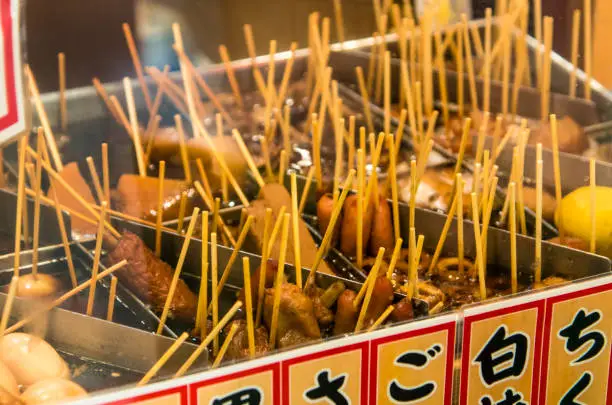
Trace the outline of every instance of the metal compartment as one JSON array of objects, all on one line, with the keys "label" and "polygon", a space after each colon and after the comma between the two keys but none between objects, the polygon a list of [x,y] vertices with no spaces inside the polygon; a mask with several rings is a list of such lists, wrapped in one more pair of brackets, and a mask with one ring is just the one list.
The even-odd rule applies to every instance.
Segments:
[{"label": "metal compartment", "polygon": [[[139,381],[168,348],[173,344],[174,339],[146,332],[114,323],[61,309],[55,308],[40,317],[40,321],[26,325],[24,331],[40,336],[53,346],[66,361],[70,367],[72,379],[89,392],[121,387],[125,388]],[[183,343],[160,371],[156,379],[173,374],[197,347],[193,344]],[[31,303],[22,299],[15,299],[10,320],[16,321],[31,310]],[[207,356],[204,352],[194,365],[193,369],[205,367],[207,363]],[[4,305],[6,294],[0,294],[0,306]]]},{"label": "metal compartment", "polygon": [[[159,320],[141,301],[119,283],[117,287],[113,321],[117,323],[149,332],[156,331]],[[60,281],[62,294],[72,288],[68,271],[64,249],[62,245],[55,245],[39,249],[38,272],[52,275]],[[73,242],[70,247],[78,285],[91,279],[91,270],[93,258],[80,244]],[[110,283],[109,277],[99,281],[97,285],[96,294],[93,311],[93,316],[102,319],[106,318],[108,303]],[[14,253],[0,257],[0,286],[8,286],[13,275]],[[62,308],[73,312],[84,313],[87,305],[89,289],[86,289],[63,304]],[[31,273],[32,265],[32,251],[21,252],[20,259],[20,271],[22,275]],[[177,337],[172,331],[166,328],[165,334],[172,337]],[[100,273],[106,268],[100,263]]]}]

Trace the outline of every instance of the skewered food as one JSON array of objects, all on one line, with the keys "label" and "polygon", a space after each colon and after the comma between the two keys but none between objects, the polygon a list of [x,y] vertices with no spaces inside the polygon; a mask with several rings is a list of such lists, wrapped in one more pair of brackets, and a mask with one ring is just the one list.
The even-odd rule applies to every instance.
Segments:
[{"label": "skewered food", "polygon": [[[340,251],[349,257],[355,257],[357,253],[357,226],[358,198],[355,194],[348,196],[343,207],[343,213],[340,232]],[[368,206],[363,219],[363,225],[362,242],[365,250],[370,240],[374,210],[373,200]]]},{"label": "skewered food", "polygon": [[[571,192],[562,199],[561,204],[558,208],[555,216],[557,225],[560,226],[559,221],[559,210],[563,211],[561,217],[563,222],[562,226],[569,235],[576,237],[584,241],[589,241],[591,237],[590,218],[591,214],[590,195],[591,191],[589,187],[581,187]],[[595,220],[597,225],[596,234],[596,245],[598,253],[608,256],[612,256],[612,238],[609,232],[612,226],[612,209],[609,203],[612,199],[612,188],[608,187],[597,186],[595,191],[596,205]]]},{"label": "skewered food", "polygon": [[[92,204],[96,203],[89,187],[83,178],[76,162],[70,162],[64,166],[63,170],[59,174],[87,203]],[[90,216],[89,212],[61,185],[52,180],[47,195],[52,199],[55,191],[58,200],[61,204],[73,210],[86,216]],[[90,235],[95,235],[96,231],[96,225],[84,221],[78,217],[72,216],[71,225],[73,230],[83,236]]]},{"label": "skewered food", "polygon": [[[121,211],[134,217],[149,220],[155,220],[157,213],[159,182],[159,178],[155,177],[143,177],[133,174],[125,174],[120,177],[116,190],[113,195],[115,206]],[[178,216],[179,204],[182,193],[186,193],[190,200],[193,200],[195,193],[186,182],[172,179],[164,179],[163,190],[163,220],[169,220],[174,219]]]},{"label": "skewered food", "polygon": [[48,274],[40,273],[35,274],[29,274],[23,275],[19,277],[17,288],[16,295],[20,297],[37,298],[49,297],[55,295],[60,289],[60,282],[54,277]]},{"label": "skewered food", "polygon": [[69,369],[67,364],[59,355],[54,348],[41,338],[25,333],[11,333],[0,338],[0,359],[11,372],[19,384],[29,386],[39,381],[54,377],[65,378],[69,378]]},{"label": "skewered food", "polygon": [[354,305],[354,302],[357,295],[354,291],[346,289],[338,299],[337,308],[333,333],[335,335],[339,335],[354,332],[359,314],[359,308]]},{"label": "skewered food", "polygon": [[[15,378],[9,369],[4,363],[0,361],[0,387],[2,390],[0,390],[0,403],[10,403],[11,398],[2,391],[3,390],[9,394],[15,396],[19,396],[19,389],[18,384]],[[7,397],[5,399],[5,394]]]},{"label": "skewered food", "polygon": [[[248,335],[246,321],[241,319],[232,322],[225,327],[225,333],[228,334],[233,324],[236,324],[238,328],[226,351],[224,359],[229,361],[234,360],[238,360],[250,357],[248,342]],[[268,343],[269,338],[267,329],[262,325],[254,329],[255,349],[255,355],[258,356],[265,354],[271,350]]]},{"label": "skewered food", "polygon": [[[253,215],[255,219],[250,231],[250,235],[251,243],[255,245],[256,251],[260,252],[263,246],[264,224],[265,208],[271,208],[273,213],[273,220],[275,220],[282,207],[290,208],[292,204],[290,195],[283,185],[274,184],[267,184],[262,188],[258,199],[252,202],[251,206],[247,208],[248,214]],[[302,219],[299,220],[299,236],[301,255],[301,261],[302,267],[308,268],[312,268],[317,250],[316,245],[308,229]],[[289,236],[286,262],[289,264],[295,264],[293,237]],[[281,241],[277,239],[271,247],[269,257],[273,259],[279,259]],[[333,274],[331,270],[325,262],[320,264],[318,271],[329,274]]]},{"label": "skewered food", "polygon": [[[157,257],[144,243],[137,235],[126,231],[113,249],[108,253],[108,261],[113,265],[125,259],[129,263],[122,269],[116,272],[116,276],[142,300],[153,307],[154,311],[160,312],[163,308],[166,301],[173,276],[173,271],[172,267]],[[191,322],[195,317],[197,305],[197,297],[187,286],[183,280],[179,280],[170,307],[171,316],[178,319]]]},{"label": "skewered food", "polygon": [[[280,288],[280,301],[277,340],[276,345],[281,348],[293,346],[321,338],[321,332],[315,315],[314,306],[312,302],[295,284],[284,283],[276,288]],[[269,329],[271,327],[274,297],[274,289],[270,288],[265,291],[264,306],[264,319]]]},{"label": "skewered food", "polygon": [[87,392],[79,385],[69,380],[61,378],[52,378],[39,381],[27,388],[20,398],[26,405],[33,405],[50,403],[54,403],[60,401],[64,401],[75,398],[86,396]]}]

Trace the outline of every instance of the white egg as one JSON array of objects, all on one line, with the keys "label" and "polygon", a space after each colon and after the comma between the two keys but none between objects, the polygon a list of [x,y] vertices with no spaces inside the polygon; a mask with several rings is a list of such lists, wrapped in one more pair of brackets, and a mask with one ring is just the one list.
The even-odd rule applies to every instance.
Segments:
[{"label": "white egg", "polygon": [[19,384],[27,386],[34,384],[38,381],[54,377],[69,378],[69,370],[68,366],[51,345],[39,337],[23,333],[13,333],[3,336],[0,342],[0,359],[9,369]]},{"label": "white egg", "polygon": [[50,379],[42,380],[32,385],[22,394],[21,399],[26,405],[33,405],[54,402],[87,395],[87,392],[79,385],[71,381],[61,378],[52,378]]}]

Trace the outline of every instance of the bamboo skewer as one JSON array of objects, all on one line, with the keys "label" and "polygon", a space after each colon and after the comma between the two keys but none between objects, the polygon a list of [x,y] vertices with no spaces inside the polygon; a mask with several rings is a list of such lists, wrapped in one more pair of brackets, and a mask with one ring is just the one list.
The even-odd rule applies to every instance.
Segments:
[{"label": "bamboo skewer", "polygon": [[165,166],[165,161],[161,160],[159,163],[158,194],[157,203],[156,217],[155,238],[155,255],[160,258],[161,252],[161,227],[163,218],[164,192]]},{"label": "bamboo skewer", "polygon": [[[99,268],[102,245],[104,237],[104,220],[106,208],[106,202],[102,202],[101,207],[101,213],[97,231],[93,265],[91,273],[92,273],[91,279],[93,280],[97,278]],[[92,283],[90,287],[88,298],[86,313],[88,316],[92,316],[93,312],[93,307],[95,299],[96,287],[97,283]]]},{"label": "bamboo skewer", "polygon": [[255,353],[254,324],[253,319],[253,307],[251,293],[251,287],[250,280],[251,282],[250,266],[249,257],[243,257],[243,267],[244,289],[245,295],[246,313],[248,344],[249,353],[251,357],[254,357]]},{"label": "bamboo skewer", "polygon": [[408,118],[411,134],[413,137],[414,146],[417,146],[418,131],[417,126],[417,122],[415,116],[415,111],[414,100],[412,96],[411,77],[409,77],[408,66],[405,62],[401,62],[401,75],[404,86],[403,91],[406,95],[407,106],[408,110]]},{"label": "bamboo skewer", "polygon": [[576,90],[577,84],[576,75],[578,68],[579,36],[580,38],[580,27],[581,11],[577,8],[573,13],[573,17],[571,47],[571,57],[572,69],[570,73],[569,86],[569,96],[574,99],[576,95]]},{"label": "bamboo skewer", "polygon": [[90,174],[99,203],[107,200],[98,175],[95,166],[92,156],[87,156],[86,160]]},{"label": "bamboo skewer", "polygon": [[390,52],[386,51],[384,55],[384,115],[384,130],[385,134],[390,134],[391,116],[391,84],[390,61]]},{"label": "bamboo skewer", "polygon": [[131,82],[127,77],[123,79],[124,90],[126,95],[126,97],[132,133],[133,138],[132,138],[136,155],[139,173],[141,177],[146,177],[146,168],[144,164],[142,145],[139,133],[139,125],[137,117]]},{"label": "bamboo skewer", "polygon": [[[464,116],[464,79],[463,81],[464,73],[464,47],[463,43],[464,39],[464,30],[460,27],[457,31],[457,45],[458,51],[456,60],[457,66],[457,72],[459,80],[457,80],[457,91],[458,111],[458,115],[461,120]],[[464,40],[469,41],[469,36]]]},{"label": "bamboo skewer", "polygon": [[389,305],[387,308],[368,329],[368,333],[369,332],[376,330],[389,316],[393,311],[396,308],[392,305]]},{"label": "bamboo skewer", "polygon": [[270,237],[267,254],[269,257],[272,253],[272,249],[276,242],[276,238],[281,230],[282,222],[287,207],[283,205],[279,210],[275,223],[271,232]]},{"label": "bamboo skewer", "polygon": [[101,147],[102,161],[102,167],[103,185],[104,197],[105,201],[109,204],[109,209],[111,204],[110,199],[110,178],[109,167],[108,148],[108,144],[103,142]]},{"label": "bamboo skewer", "polygon": [[259,186],[259,187],[263,187],[265,184],[265,182],[259,171],[251,154],[244,142],[241,135],[236,128],[232,130],[232,135],[236,142],[251,171],[252,174]]},{"label": "bamboo skewer", "polygon": [[[418,263],[419,265],[422,250],[424,241],[424,235],[419,235],[418,239],[416,243],[414,252],[412,255],[412,261],[410,265],[410,282],[412,289],[412,297],[418,297]],[[411,238],[413,238],[414,228],[411,228]]]},{"label": "bamboo skewer", "polygon": [[[40,202],[42,190],[41,188],[42,176],[42,170],[41,159],[37,159],[36,162],[35,185],[35,197],[34,214],[33,237],[32,262],[32,274],[36,279],[38,267],[38,253],[40,234]],[[37,150],[42,152],[43,144],[43,138],[42,129],[39,128],[37,138]]]},{"label": "bamboo skewer", "polygon": [[478,212],[479,212],[477,195],[473,193],[471,194],[472,204],[473,222],[475,239],[476,243],[477,261],[479,280],[479,284],[480,300],[483,301],[487,298],[485,276],[485,267],[486,261],[483,255],[482,242],[480,230],[479,217]]},{"label": "bamboo skewer", "polygon": [[112,322],[113,321],[114,309],[116,297],[117,279],[115,276],[111,276],[111,282],[110,286],[108,302],[107,311],[107,315],[106,320],[110,322]]},{"label": "bamboo skewer", "polygon": [[365,200],[365,158],[363,149],[359,149],[357,152],[358,158],[358,172],[357,195],[357,221],[356,244],[357,267],[361,269],[363,265],[363,230],[364,224],[363,224]]},{"label": "bamboo skewer", "polygon": [[207,323],[208,287],[208,273],[209,269],[208,248],[208,242],[209,234],[208,225],[209,211],[203,211],[201,217],[201,233],[202,237],[201,266],[201,273],[200,288],[198,298],[198,304],[196,316],[196,329],[199,328],[200,334],[200,338],[203,340],[207,332]]},{"label": "bamboo skewer", "polygon": [[394,235],[396,240],[400,239],[401,232],[399,219],[399,202],[396,173],[396,153],[394,140],[392,135],[388,135],[387,139],[388,143],[390,165],[388,171],[389,176],[389,180],[391,184],[392,202],[392,211],[393,219]]},{"label": "bamboo skewer", "polygon": [[113,107],[117,114],[119,121],[133,141],[133,132],[127,117],[120,104],[116,96],[110,96],[110,102],[112,103]]},{"label": "bamboo skewer", "polygon": [[283,185],[284,183],[284,179],[286,172],[286,167],[285,165],[287,157],[286,149],[282,149],[279,158],[279,167],[278,180],[278,184]]},{"label": "bamboo skewer", "polygon": [[490,111],[490,91],[491,69],[491,9],[487,8],[485,11],[485,42],[484,69],[483,67],[484,75],[483,104],[483,110],[486,112]]},{"label": "bamboo skewer", "polygon": [[173,378],[179,377],[185,374],[188,370],[213,340],[218,338],[218,334],[233,317],[242,305],[242,301],[237,301],[211,331],[198,347],[181,367],[174,375]]},{"label": "bamboo skewer", "polygon": [[[94,208],[88,203],[65,181],[56,171],[52,169],[49,163],[41,159],[41,163],[49,175],[63,187],[65,188],[68,193],[93,215],[96,220],[99,220],[100,217]],[[107,221],[106,226],[113,235],[113,236],[120,237],[120,235]],[[33,158],[38,159],[39,155],[35,152],[28,146],[24,144],[24,147],[27,147],[27,151]]]},{"label": "bamboo skewer", "polygon": [[308,199],[309,192],[315,170],[313,166],[311,166],[308,171],[305,183],[300,200],[299,207],[298,211],[300,215],[302,214]]},{"label": "bamboo skewer", "polygon": [[59,96],[60,118],[60,126],[63,132],[67,132],[68,119],[67,112],[65,90],[66,92],[66,82],[65,59],[65,54],[61,51],[58,55]]},{"label": "bamboo skewer", "polygon": [[584,95],[587,100],[591,100],[591,89],[592,67],[592,0],[584,0],[584,68],[586,76],[584,88]]},{"label": "bamboo skewer", "polygon": [[541,245],[542,243],[542,197],[543,175],[542,144],[538,142],[537,146],[536,159],[536,215],[535,236],[536,240],[535,245],[535,283],[541,283],[542,261]]},{"label": "bamboo skewer", "polygon": [[463,227],[464,221],[464,214],[463,195],[464,185],[461,173],[456,173],[456,179],[455,183],[456,185],[455,194],[457,202],[456,210],[457,216],[457,234],[458,248],[459,272],[463,272],[464,268],[464,231]]},{"label": "bamboo skewer", "polygon": [[24,318],[5,330],[4,335],[12,333],[18,330],[42,314],[60,305],[72,297],[89,287],[92,283],[96,283],[100,280],[126,265],[127,261],[123,259],[122,261],[110,267],[106,270],[98,274],[96,278],[89,279],[89,280],[82,283],[77,287],[69,291],[42,307],[37,309]]},{"label": "bamboo skewer", "polygon": [[541,6],[542,8],[541,0],[534,0],[534,12],[533,16],[534,30],[535,37],[538,44],[538,46],[536,49],[536,75],[538,87],[542,87],[542,55],[540,46],[539,46],[542,42],[542,15]]},{"label": "bamboo skewer", "polygon": [[461,15],[462,21],[465,53],[466,59],[466,65],[467,69],[470,94],[471,105],[472,111],[479,111],[478,104],[478,98],[475,81],[475,73],[472,55],[471,45],[469,40],[468,25],[467,16],[464,14]]},{"label": "bamboo skewer", "polygon": [[239,85],[236,78],[235,74],[227,49],[225,45],[219,45],[219,54],[224,65],[225,70],[236,101],[240,109],[244,109],[243,99],[241,94]]},{"label": "bamboo skewer", "polygon": [[[559,157],[559,145],[557,127],[557,120],[555,114],[550,114],[550,128],[553,153],[553,166],[555,189],[555,196],[557,207],[561,207],[562,197],[561,179]],[[563,215],[563,211],[559,209],[558,211],[557,224],[559,232],[560,243],[563,244],[565,235]]]},{"label": "bamboo skewer", "polygon": [[387,278],[391,280],[394,271],[396,267],[397,262],[401,253],[402,243],[403,245],[403,240],[401,237],[397,239],[396,240],[394,248],[389,264],[386,275]]},{"label": "bamboo skewer", "polygon": [[117,123],[122,124],[119,116],[118,116],[114,106],[111,102],[109,97],[106,91],[97,77],[92,78],[92,83],[98,94],[101,97],[107,108]]},{"label": "bamboo skewer", "polygon": [[33,74],[29,66],[27,64],[25,70],[30,93],[34,100],[34,104],[40,121],[43,128],[47,144],[50,151],[53,163],[59,173],[64,169],[54,136],[49,123],[48,117],[41,99],[37,84]]},{"label": "bamboo skewer", "polygon": [[73,288],[77,286],[77,281],[76,274],[73,262],[72,255],[66,230],[63,216],[57,196],[54,190],[53,195],[55,204],[53,204],[55,208],[56,215],[59,227],[60,233],[68,267],[70,277]]},{"label": "bamboo skewer", "polygon": [[355,173],[355,170],[351,169],[342,187],[342,193],[341,193],[337,203],[333,208],[333,209],[329,224],[322,241],[318,249],[308,277],[305,283],[305,287],[309,286],[314,280],[315,275],[320,264],[331,240],[337,221],[347,195],[351,187]]},{"label": "bamboo skewer", "polygon": [[221,278],[218,283],[217,296],[219,297],[222,290],[231,272],[231,269],[241,250],[242,246],[244,242],[248,236],[250,229],[255,219],[254,215],[249,215],[247,218],[245,223],[241,230],[240,234],[226,265],[224,268]]},{"label": "bamboo skewer", "polygon": [[541,117],[542,121],[545,121],[549,114],[550,110],[550,96],[551,74],[551,58],[553,35],[553,19],[550,17],[544,17],[544,45],[545,49],[542,67],[541,96]]},{"label": "bamboo skewer", "polygon": [[[441,35],[440,31],[436,31],[434,37],[436,45],[436,63],[438,71],[438,81],[440,94],[442,105],[442,113],[443,117],[444,127],[447,128],[449,120],[448,103],[447,83],[446,78],[446,73],[444,57],[444,50],[442,44]],[[462,82],[462,75],[461,78],[458,82]]]},{"label": "bamboo skewer", "polygon": [[[503,60],[502,64],[503,68],[502,72],[502,112],[505,116],[509,111],[509,97],[508,97],[510,74],[511,44],[510,29],[511,22],[510,19],[510,15],[507,15],[504,21],[503,55]],[[517,76],[521,77],[521,72],[517,72]]]},{"label": "bamboo skewer", "polygon": [[258,282],[258,289],[257,306],[255,322],[255,326],[259,328],[263,311],[263,303],[265,291],[265,284],[268,256],[269,235],[272,216],[272,211],[270,208],[266,208],[264,218],[264,228],[263,239],[262,256],[260,268],[260,276]]},{"label": "bamboo skewer", "polygon": [[179,136],[179,144],[181,159],[182,164],[185,175],[185,181],[191,184],[192,180],[191,168],[187,149],[186,144],[185,135],[182,120],[179,114],[176,114],[174,117],[176,129]]},{"label": "bamboo skewer", "polygon": [[368,127],[368,131],[372,132],[374,129],[370,108],[370,101],[363,74],[362,68],[358,65],[355,69],[361,96],[363,100],[364,116],[365,114],[366,122]]},{"label": "bamboo skewer", "polygon": [[14,275],[11,280],[9,287],[8,292],[4,306],[2,312],[2,316],[0,320],[0,336],[3,336],[7,327],[15,296],[18,285],[19,277]]},{"label": "bamboo skewer", "polygon": [[188,332],[184,332],[180,337],[176,339],[173,343],[167,350],[151,368],[142,378],[137,384],[137,386],[142,386],[147,384],[159,371],[166,363],[175,352],[176,352],[189,336]]},{"label": "bamboo skewer", "polygon": [[517,293],[518,289],[517,274],[517,263],[516,240],[517,227],[516,220],[516,190],[515,183],[511,183],[508,188],[510,197],[510,204],[509,208],[510,214],[510,234],[511,276],[511,286],[513,294]]},{"label": "bamboo skewer", "polygon": [[[432,257],[428,271],[429,274],[432,274],[434,269],[437,264],[439,258],[449,230],[452,223],[453,218],[457,209],[458,194],[456,192],[449,210],[439,239],[436,248]],[[458,230],[460,228],[459,221],[457,221]]]},{"label": "bamboo skewer", "polygon": [[142,66],[140,60],[138,53],[132,34],[129,24],[123,22],[122,26],[124,33],[126,41],[134,66],[143,94],[148,111],[152,111],[152,104],[151,99],[146,82],[144,78]]},{"label": "bamboo skewer", "polygon": [[296,274],[296,285],[302,290],[302,278],[301,255],[301,249],[299,229],[299,225],[300,215],[298,210],[297,193],[298,195],[296,173],[292,171],[291,176],[291,186],[292,208],[291,214],[292,216],[292,224],[294,252],[294,266]]},{"label": "bamboo skewer", "polygon": [[184,263],[193,232],[198,219],[199,210],[196,206],[192,213],[191,220],[186,233],[180,254],[178,260],[169,289],[157,330],[156,334],[161,334],[167,319],[179,279],[180,274]]},{"label": "bamboo skewer", "polygon": [[224,342],[219,351],[210,369],[216,369],[222,362],[226,352],[234,337],[239,327],[238,323],[234,322],[231,326],[229,331],[226,336]]},{"label": "bamboo skewer", "polygon": [[22,229],[22,223],[24,208],[25,170],[25,160],[27,143],[28,141],[27,136],[23,136],[19,141],[19,145],[18,152],[19,156],[18,179],[17,205],[16,210],[16,217],[14,249],[14,263],[13,272],[14,276],[19,277],[20,271],[20,260]]},{"label": "bamboo skewer", "polygon": [[[212,309],[212,323],[213,331],[218,328],[219,324],[218,313],[219,313],[218,304],[219,306],[217,290],[218,291],[218,255],[217,232],[212,232],[210,236],[211,242],[211,303],[210,305]],[[219,344],[218,339],[215,335],[213,343],[213,355],[217,355],[219,348]]]},{"label": "bamboo skewer", "polygon": [[334,14],[336,26],[337,35],[337,39],[339,43],[344,43],[345,39],[344,30],[344,25],[342,9],[342,0],[334,0],[333,5],[334,3]]},{"label": "bamboo skewer", "polygon": [[385,251],[384,247],[380,247],[378,252],[375,263],[371,270],[373,274],[372,278],[369,282],[362,306],[360,311],[355,329],[355,333],[361,331],[367,310],[372,296],[373,290],[375,284]]},{"label": "bamboo skewer", "polygon": [[590,202],[590,252],[595,254],[596,250],[597,223],[596,220],[597,216],[596,207],[597,209],[596,202],[596,163],[595,158],[591,158],[589,162],[589,168]]},{"label": "bamboo skewer", "polygon": [[280,296],[282,280],[282,276],[284,273],[288,237],[290,214],[286,213],[283,217],[281,240],[277,274],[276,274],[274,286],[274,293],[273,310],[270,329],[269,344],[273,349],[276,345],[276,335],[278,331],[278,323],[280,304]]}]

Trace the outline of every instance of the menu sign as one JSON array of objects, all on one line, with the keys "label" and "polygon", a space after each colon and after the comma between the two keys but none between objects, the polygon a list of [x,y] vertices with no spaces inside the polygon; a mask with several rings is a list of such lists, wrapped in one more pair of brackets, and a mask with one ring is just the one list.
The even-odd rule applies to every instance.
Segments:
[{"label": "menu sign", "polygon": [[541,376],[541,389],[540,403],[583,404],[608,403],[612,400],[612,392],[610,367],[612,363],[610,340],[612,336],[612,278],[608,277],[604,284],[599,280],[583,283],[580,289],[567,288],[565,293],[547,299],[545,325],[543,362]]},{"label": "menu sign", "polygon": [[[410,325],[405,325],[404,330],[371,340],[371,365],[370,404],[377,404],[420,403],[425,404],[450,404],[452,400],[452,382],[455,347],[455,333],[457,317],[453,315],[440,317]],[[414,326],[408,330],[408,326]]]},{"label": "menu sign", "polygon": [[461,368],[460,405],[475,404],[491,405],[500,403],[531,404],[537,396],[538,380],[538,373],[540,361],[544,307],[544,299],[531,300],[530,295],[492,304],[475,307],[464,312],[463,342]]},{"label": "menu sign", "polygon": [[0,40],[0,145],[5,144],[25,130],[25,124],[23,80],[20,28],[20,2],[16,0],[0,0],[0,19],[1,23]]}]

